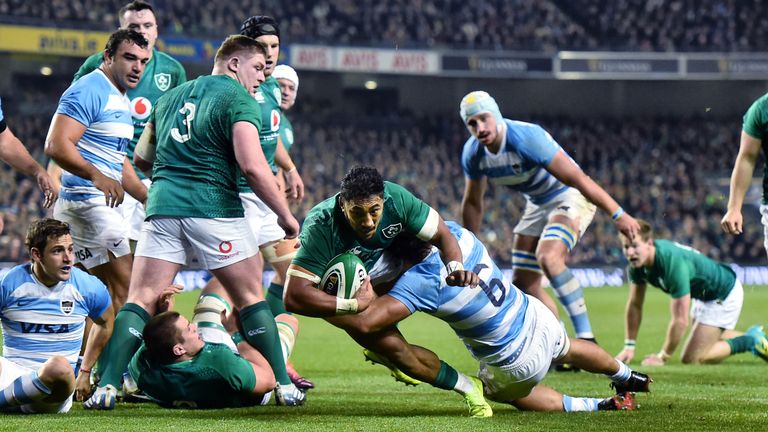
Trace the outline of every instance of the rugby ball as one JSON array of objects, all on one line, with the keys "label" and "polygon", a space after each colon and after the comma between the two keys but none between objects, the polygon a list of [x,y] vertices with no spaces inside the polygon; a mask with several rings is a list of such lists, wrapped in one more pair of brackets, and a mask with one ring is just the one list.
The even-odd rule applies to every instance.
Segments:
[{"label": "rugby ball", "polygon": [[329,263],[322,277],[319,288],[328,294],[342,298],[348,299],[352,298],[363,283],[367,274],[367,272],[361,259],[352,253],[346,252],[335,256]]}]

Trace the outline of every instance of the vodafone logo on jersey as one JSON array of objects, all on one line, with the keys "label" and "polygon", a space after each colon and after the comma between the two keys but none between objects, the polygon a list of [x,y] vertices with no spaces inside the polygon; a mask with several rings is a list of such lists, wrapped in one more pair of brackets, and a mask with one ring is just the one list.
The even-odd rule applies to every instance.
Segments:
[{"label": "vodafone logo on jersey", "polygon": [[152,110],[152,104],[150,100],[144,97],[138,97],[131,100],[131,114],[133,118],[140,120],[144,120],[148,118]]},{"label": "vodafone logo on jersey", "polygon": [[279,130],[280,126],[281,115],[279,111],[278,111],[274,109],[271,112],[270,117],[270,121],[271,131],[275,132]]}]

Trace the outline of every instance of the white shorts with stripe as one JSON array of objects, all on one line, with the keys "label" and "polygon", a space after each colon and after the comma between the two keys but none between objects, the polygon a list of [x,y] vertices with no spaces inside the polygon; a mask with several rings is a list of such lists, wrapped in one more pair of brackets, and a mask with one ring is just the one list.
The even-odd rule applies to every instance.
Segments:
[{"label": "white shorts with stripe", "polygon": [[739,318],[743,303],[744,294],[742,284],[737,278],[730,293],[724,300],[704,301],[693,299],[691,307],[690,316],[699,323],[727,330],[732,330],[735,328]]},{"label": "white shorts with stripe", "polygon": [[173,218],[155,217],[144,222],[134,255],[158,259],[183,265],[195,258],[203,269],[213,270],[231,265],[246,259],[258,253],[257,243],[244,218]]},{"label": "white shorts with stripe", "polygon": [[551,311],[540,301],[534,297],[528,296],[529,304],[526,319],[531,321],[525,335],[520,335],[527,339],[520,349],[520,353],[513,353],[513,357],[507,362],[491,366],[481,360],[478,376],[484,383],[486,396],[490,399],[499,402],[509,402],[527,396],[537,384],[543,380],[547,373],[552,362],[566,355],[570,348],[570,342],[563,327]]},{"label": "white shorts with stripe", "polygon": [[573,220],[579,220],[579,237],[581,237],[587,229],[593,218],[596,212],[596,206],[587,200],[577,189],[570,188],[555,197],[549,202],[541,205],[534,204],[527,200],[524,212],[520,220],[513,230],[513,233],[535,237],[540,237],[552,214],[561,214]]}]

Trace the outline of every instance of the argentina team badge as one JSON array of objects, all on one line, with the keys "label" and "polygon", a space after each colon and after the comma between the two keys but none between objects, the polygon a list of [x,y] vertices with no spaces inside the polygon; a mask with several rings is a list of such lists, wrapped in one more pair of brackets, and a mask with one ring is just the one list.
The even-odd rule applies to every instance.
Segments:
[{"label": "argentina team badge", "polygon": [[61,299],[60,302],[60,308],[62,313],[66,315],[70,315],[73,312],[74,308],[74,302],[73,300]]},{"label": "argentina team badge", "polygon": [[157,88],[163,92],[167,91],[170,87],[171,83],[171,78],[170,74],[166,73],[158,73],[154,75],[154,82]]}]

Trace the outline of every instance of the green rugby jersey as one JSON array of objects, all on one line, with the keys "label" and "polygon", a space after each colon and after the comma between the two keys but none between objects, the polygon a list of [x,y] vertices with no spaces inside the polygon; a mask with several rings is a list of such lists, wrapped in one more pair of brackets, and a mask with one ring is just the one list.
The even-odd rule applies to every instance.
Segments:
[{"label": "green rugby jersey", "polygon": [[436,211],[401,186],[390,182],[385,182],[384,193],[384,202],[380,222],[372,239],[364,241],[358,239],[343,214],[339,201],[339,193],[316,205],[308,214],[302,226],[300,237],[301,246],[292,262],[312,272],[321,277],[330,260],[340,253],[349,251],[360,257],[369,272],[383,252],[400,232],[405,231],[418,236],[423,239],[430,238],[436,233],[439,216]]},{"label": "green rugby jersey", "polygon": [[[282,112],[280,108],[281,92],[277,80],[270,76],[265,82],[260,85],[254,96],[255,100],[261,109],[261,126],[259,130],[259,136],[262,148],[266,159],[273,172],[277,173],[277,167],[275,163],[275,156],[280,128],[280,124]],[[239,186],[241,192],[253,192],[244,177],[239,178]]]},{"label": "green rugby jersey", "polygon": [[153,184],[149,191],[146,213],[148,218],[156,216],[214,218],[236,218],[245,216],[238,192],[237,183],[240,173],[235,157],[232,139],[232,127],[237,122],[244,121],[254,124],[257,128],[261,127],[259,106],[251,95],[236,80],[224,75],[212,75],[198,78],[172,90],[158,100],[151,118],[155,128],[157,146],[152,179]]},{"label": "green rugby jersey", "polygon": [[192,359],[162,366],[149,360],[144,344],[129,362],[128,370],[140,389],[159,404],[164,406],[186,408],[223,408],[249,406],[258,404],[261,398],[254,396],[252,392],[256,384],[256,376],[250,363],[229,349],[226,345],[210,343],[206,343],[203,349]]},{"label": "green rugby jersey", "polygon": [[714,261],[692,248],[667,240],[654,240],[655,252],[655,259],[652,267],[629,268],[629,281],[637,284],[648,283],[659,288],[674,298],[679,298],[687,294],[696,299],[704,301],[723,300],[729,295],[736,281],[736,274],[728,265]]},{"label": "green rugby jersey", "polygon": [[[130,100],[131,111],[134,127],[134,136],[127,148],[127,156],[133,166],[133,156],[136,145],[150,116],[152,110],[158,99],[168,91],[187,81],[185,70],[179,62],[166,54],[153,49],[152,57],[147,64],[141,79],[136,88],[127,90],[127,95]],[[86,59],[74,76],[75,81],[96,69],[101,65],[103,58],[103,53],[96,53]],[[134,169],[141,180],[146,177],[134,166]]]},{"label": "green rugby jersey", "polygon": [[[768,137],[768,94],[766,94],[756,100],[747,111],[743,119],[743,131],[752,137],[761,140],[761,145],[764,156],[768,155],[768,140],[765,139]],[[764,157],[763,189],[762,204],[768,204],[768,158]]]},{"label": "green rugby jersey", "polygon": [[294,143],[294,133],[293,129],[292,124],[283,112],[281,119],[280,126],[280,137],[282,141],[284,147],[287,152],[289,152]]}]

